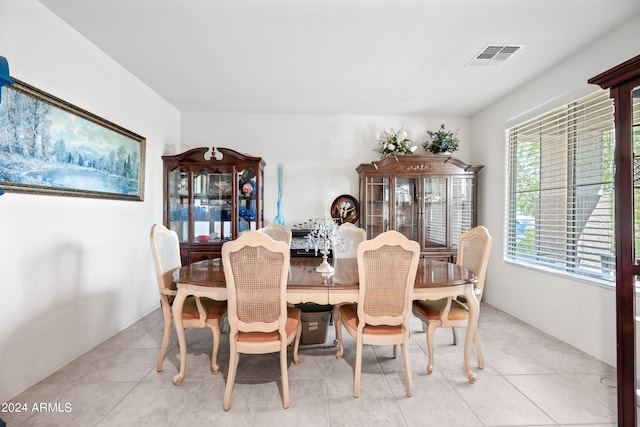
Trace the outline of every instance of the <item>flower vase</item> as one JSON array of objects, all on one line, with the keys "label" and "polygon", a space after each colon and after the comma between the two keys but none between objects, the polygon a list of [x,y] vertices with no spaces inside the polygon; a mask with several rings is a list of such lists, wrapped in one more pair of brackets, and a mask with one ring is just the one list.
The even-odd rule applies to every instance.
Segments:
[{"label": "flower vase", "polygon": [[281,201],[277,201],[277,214],[275,218],[274,217],[274,222],[279,224],[284,227],[285,221],[284,223],[284,218],[281,213]]}]

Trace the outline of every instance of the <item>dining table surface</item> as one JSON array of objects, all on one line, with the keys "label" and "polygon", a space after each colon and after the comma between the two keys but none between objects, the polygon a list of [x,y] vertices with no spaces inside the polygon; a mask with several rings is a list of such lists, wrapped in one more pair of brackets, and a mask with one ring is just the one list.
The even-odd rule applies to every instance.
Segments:
[{"label": "dining table surface", "polygon": [[[357,290],[359,281],[357,263],[357,258],[336,258],[328,260],[335,270],[333,274],[325,279],[315,268],[321,263],[321,259],[310,257],[291,257],[290,262],[290,273],[287,286],[287,290],[303,289],[312,290],[316,289],[325,290],[329,287],[336,289]],[[423,289],[457,286],[475,280],[475,273],[462,266],[453,263],[425,258],[420,258],[414,288]],[[178,269],[174,275],[174,281],[177,283],[201,286],[227,288],[221,258],[198,261]]]},{"label": "dining table surface", "polygon": [[[287,302],[291,304],[304,303],[331,304],[352,303],[358,301],[358,287],[359,279],[357,258],[336,258],[328,260],[334,269],[333,273],[328,276],[316,271],[322,260],[318,258],[308,257],[291,257],[287,290]],[[479,305],[474,288],[476,277],[474,272],[454,263],[426,258],[420,258],[412,295],[412,300],[435,300],[464,296],[469,310],[469,320],[465,339],[464,358],[465,369],[470,382],[474,383],[477,377],[470,369],[470,351],[476,331]],[[177,289],[173,313],[181,354],[181,371],[174,379],[175,384],[183,381],[186,364],[186,343],[182,321],[182,305],[186,297],[191,295],[219,300],[227,300],[225,277],[221,258],[216,258],[194,262],[177,269],[173,276]]]}]

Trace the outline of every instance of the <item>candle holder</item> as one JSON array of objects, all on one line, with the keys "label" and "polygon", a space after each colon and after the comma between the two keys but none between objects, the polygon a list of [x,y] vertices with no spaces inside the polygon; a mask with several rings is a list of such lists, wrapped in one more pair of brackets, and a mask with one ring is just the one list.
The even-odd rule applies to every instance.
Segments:
[{"label": "candle holder", "polygon": [[334,273],[334,269],[328,262],[328,255],[331,249],[335,250],[340,244],[340,237],[338,231],[338,226],[334,220],[325,217],[321,220],[309,220],[309,233],[306,237],[309,248],[313,248],[317,256],[318,250],[322,255],[322,263],[316,267],[316,271],[322,274],[323,278],[327,278]]}]

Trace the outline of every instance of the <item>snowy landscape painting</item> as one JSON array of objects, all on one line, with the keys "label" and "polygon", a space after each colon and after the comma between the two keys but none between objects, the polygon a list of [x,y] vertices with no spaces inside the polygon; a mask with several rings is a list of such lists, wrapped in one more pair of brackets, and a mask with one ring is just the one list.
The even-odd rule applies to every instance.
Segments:
[{"label": "snowy landscape painting", "polygon": [[0,189],[7,191],[142,201],[143,197],[145,139],[112,123],[15,79],[15,85],[2,87],[0,110]]}]

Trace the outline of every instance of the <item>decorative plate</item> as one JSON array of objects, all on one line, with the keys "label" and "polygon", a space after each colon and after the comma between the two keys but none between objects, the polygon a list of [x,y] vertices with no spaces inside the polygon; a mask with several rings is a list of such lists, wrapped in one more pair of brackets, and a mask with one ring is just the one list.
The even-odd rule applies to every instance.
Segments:
[{"label": "decorative plate", "polygon": [[340,224],[348,222],[355,223],[359,219],[360,209],[359,203],[353,196],[345,194],[337,197],[333,202],[331,206],[331,216]]}]

